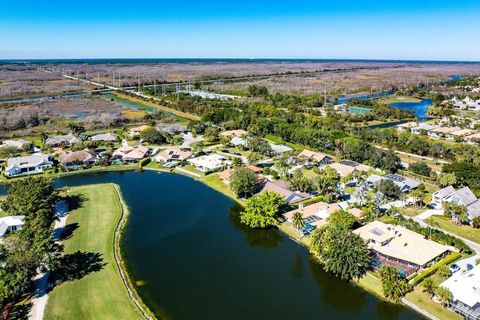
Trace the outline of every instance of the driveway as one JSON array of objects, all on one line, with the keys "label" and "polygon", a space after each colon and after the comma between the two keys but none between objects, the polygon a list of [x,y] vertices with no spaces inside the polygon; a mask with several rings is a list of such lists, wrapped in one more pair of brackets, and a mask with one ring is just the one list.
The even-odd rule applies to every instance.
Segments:
[{"label": "driveway", "polygon": [[429,209],[416,216],[416,218],[423,220],[425,220],[429,218],[433,215],[436,215],[441,216],[444,214],[443,210],[439,209]]}]

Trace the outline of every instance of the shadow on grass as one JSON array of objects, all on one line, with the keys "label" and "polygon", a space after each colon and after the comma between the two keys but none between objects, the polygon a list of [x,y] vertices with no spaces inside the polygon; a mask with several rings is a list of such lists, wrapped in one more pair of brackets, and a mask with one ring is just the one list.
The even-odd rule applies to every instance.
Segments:
[{"label": "shadow on grass", "polygon": [[64,226],[60,231],[59,240],[62,241],[66,240],[72,237],[75,230],[79,228],[79,224],[75,222],[76,223],[71,223]]},{"label": "shadow on grass", "polygon": [[77,252],[71,254],[67,254],[59,258],[57,266],[52,273],[51,281],[52,287],[68,281],[79,280],[91,273],[101,271],[107,263],[103,262],[102,254],[98,253],[77,251]]},{"label": "shadow on grass", "polygon": [[68,204],[68,210],[70,211],[78,209],[82,207],[83,203],[87,200],[85,196],[80,194],[77,194],[73,195],[67,195],[63,197],[63,201],[64,199]]}]

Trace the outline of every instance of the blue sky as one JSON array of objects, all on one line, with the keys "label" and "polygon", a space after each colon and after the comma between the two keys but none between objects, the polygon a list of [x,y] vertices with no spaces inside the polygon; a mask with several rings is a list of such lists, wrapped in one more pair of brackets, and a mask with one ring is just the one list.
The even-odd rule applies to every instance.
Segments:
[{"label": "blue sky", "polygon": [[176,1],[89,1],[28,0],[24,1],[2,1],[0,12],[0,59],[23,58],[118,58],[139,57],[171,58],[303,58],[457,60],[480,61],[480,1],[457,0],[453,1],[434,0],[322,1],[259,1],[192,1],[188,0]]}]

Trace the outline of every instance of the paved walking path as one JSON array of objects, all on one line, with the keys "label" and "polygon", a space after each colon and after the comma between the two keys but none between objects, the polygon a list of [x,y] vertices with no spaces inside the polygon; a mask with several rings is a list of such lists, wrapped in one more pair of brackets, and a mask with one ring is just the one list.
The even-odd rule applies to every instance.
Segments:
[{"label": "paved walking path", "polygon": [[[38,274],[34,279],[34,283],[33,284],[34,288],[32,301],[32,307],[29,313],[29,320],[42,320],[44,315],[45,308],[48,300],[48,293],[49,285],[48,280],[50,272]],[[58,220],[55,221],[54,229],[52,233],[52,236],[55,242],[60,242],[62,233],[66,225],[68,214],[68,205],[65,209],[65,204],[57,205],[55,210]]]}]

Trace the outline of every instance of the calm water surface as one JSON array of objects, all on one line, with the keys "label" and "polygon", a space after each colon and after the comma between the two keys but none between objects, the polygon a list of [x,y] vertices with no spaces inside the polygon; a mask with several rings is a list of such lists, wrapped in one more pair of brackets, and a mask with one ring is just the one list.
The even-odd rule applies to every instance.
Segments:
[{"label": "calm water surface", "polygon": [[65,177],[56,180],[57,186],[70,186],[104,182],[113,182],[119,184],[131,211],[124,238],[124,254],[135,281],[140,281],[139,293],[145,301],[158,315],[175,319],[422,319],[419,315],[410,310],[383,302],[359,288],[339,280],[323,271],[320,265],[314,262],[306,250],[276,230],[262,231],[252,230],[240,224],[238,217],[238,209],[232,200],[201,183],[184,176],[149,171],[144,173],[132,172],[116,172]]}]

